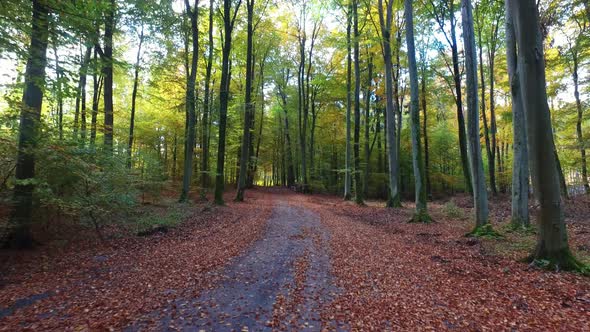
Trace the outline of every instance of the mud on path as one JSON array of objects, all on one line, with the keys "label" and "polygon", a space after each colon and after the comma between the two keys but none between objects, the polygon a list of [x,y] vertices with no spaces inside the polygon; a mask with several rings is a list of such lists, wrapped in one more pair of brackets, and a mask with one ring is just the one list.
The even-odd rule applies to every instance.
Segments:
[{"label": "mud on path", "polygon": [[329,234],[320,222],[320,217],[309,210],[291,205],[283,200],[279,200],[276,205],[268,222],[266,233],[242,255],[234,259],[216,278],[222,279],[211,288],[201,293],[198,298],[179,298],[164,309],[153,312],[129,327],[129,331],[143,330],[147,327],[162,330],[251,331],[291,330],[316,331],[326,327],[336,328],[335,323],[321,317],[322,308],[333,299],[337,292],[330,274],[330,260],[328,252]]}]

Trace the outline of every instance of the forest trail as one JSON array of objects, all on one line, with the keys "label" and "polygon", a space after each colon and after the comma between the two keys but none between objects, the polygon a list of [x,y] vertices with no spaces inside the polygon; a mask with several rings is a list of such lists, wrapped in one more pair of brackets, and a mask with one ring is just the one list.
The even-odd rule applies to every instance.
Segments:
[{"label": "forest trail", "polygon": [[[469,197],[457,199],[450,217],[447,203],[431,202],[430,211],[436,222],[428,225],[407,223],[413,212],[410,202],[400,209],[383,209],[383,202],[368,202],[368,206],[359,206],[335,196],[297,194],[285,189],[256,189],[248,192],[244,203],[231,202],[232,192],[226,195],[227,206],[209,208],[208,202],[193,205],[195,214],[167,233],[144,237],[112,238],[108,245],[74,243],[49,257],[38,253],[11,255],[0,284],[0,331],[40,330],[141,331],[305,331],[491,330],[548,331],[558,330],[590,331],[590,283],[586,277],[568,273],[553,273],[518,262],[528,251],[534,237],[508,233],[501,239],[474,239],[463,236],[471,227]],[[576,235],[572,243],[577,249],[588,244],[590,233],[588,201],[582,200],[568,207],[568,215],[576,215],[578,219],[570,220],[570,231]],[[492,213],[500,220],[510,201],[497,200],[492,206]]]},{"label": "forest trail", "polygon": [[[221,273],[221,281],[211,289],[204,291],[197,299],[178,299],[166,308],[159,310],[148,315],[149,325],[159,322],[159,330],[182,330],[189,331],[202,329],[216,331],[268,331],[296,326],[301,330],[319,331],[321,323],[320,313],[323,306],[333,298],[337,291],[332,282],[328,249],[329,235],[321,223],[318,215],[305,208],[293,205],[279,198],[268,221],[266,232],[262,239],[258,240],[242,255],[234,259]],[[142,321],[127,329],[131,331],[142,330]]]}]

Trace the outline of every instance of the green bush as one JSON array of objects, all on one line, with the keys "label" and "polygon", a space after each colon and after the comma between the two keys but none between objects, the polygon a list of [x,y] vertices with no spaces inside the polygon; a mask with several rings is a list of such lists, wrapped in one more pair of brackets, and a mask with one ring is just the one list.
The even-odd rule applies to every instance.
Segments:
[{"label": "green bush", "polygon": [[50,145],[42,147],[43,153],[37,153],[38,163],[35,196],[42,210],[56,211],[59,216],[68,216],[86,226],[92,226],[98,231],[105,225],[128,215],[137,204],[138,191],[136,178],[129,171],[126,166],[126,158],[116,155],[112,156],[108,154],[88,149],[64,145]]}]

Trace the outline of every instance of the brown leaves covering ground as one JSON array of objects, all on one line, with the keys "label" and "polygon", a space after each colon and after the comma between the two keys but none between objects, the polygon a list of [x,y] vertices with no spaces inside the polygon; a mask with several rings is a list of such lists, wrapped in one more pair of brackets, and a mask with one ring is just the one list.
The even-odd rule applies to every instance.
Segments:
[{"label": "brown leaves covering ground", "polygon": [[38,251],[17,256],[13,253],[1,253],[11,258],[3,257],[3,285],[0,289],[0,308],[14,307],[18,300],[45,293],[47,297],[14,312],[0,320],[0,330],[98,330],[121,329],[138,316],[166,306],[168,302],[179,296],[196,296],[200,290],[209,287],[215,280],[207,273],[220,269],[232,258],[240,254],[253,242],[261,237],[273,204],[272,197],[265,193],[251,190],[246,203],[231,203],[231,195],[227,197],[228,206],[207,211],[201,206],[194,207],[196,213],[186,221],[183,226],[164,235],[157,235],[145,238],[132,237],[112,240],[100,247],[86,246],[80,250],[73,244],[56,255],[45,255],[42,248]]},{"label": "brown leaves covering ground", "polygon": [[[447,220],[440,212],[442,205],[431,204],[431,210],[437,223],[431,225],[407,224],[411,216],[411,205],[398,211],[375,207],[359,207],[336,198],[298,198],[302,204],[320,214],[331,235],[332,271],[342,292],[323,314],[326,321],[333,319],[348,323],[353,330],[452,330],[494,331],[505,330],[532,331],[548,330],[561,331],[590,331],[590,278],[566,273],[560,274],[534,269],[509,257],[488,252],[486,240],[467,239],[462,236],[472,228],[470,221]],[[589,229],[587,219],[584,228]]]}]

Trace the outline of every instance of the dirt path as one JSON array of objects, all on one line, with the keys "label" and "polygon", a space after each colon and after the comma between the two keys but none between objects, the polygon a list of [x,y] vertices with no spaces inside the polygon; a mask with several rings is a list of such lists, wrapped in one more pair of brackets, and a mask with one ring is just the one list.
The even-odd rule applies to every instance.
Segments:
[{"label": "dirt path", "polygon": [[245,331],[269,331],[275,329],[295,327],[299,330],[319,330],[321,323],[320,313],[323,304],[331,299],[337,291],[334,287],[330,275],[330,262],[327,249],[329,236],[321,223],[318,215],[303,208],[290,205],[284,201],[279,201],[268,222],[266,234],[243,255],[233,260],[224,270],[221,276],[223,281],[219,283],[215,287],[204,292],[196,299],[178,299],[166,308],[152,313],[142,321],[131,326],[128,330],[133,331],[141,330],[147,322],[159,321],[159,330],[170,330]]}]

